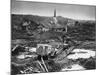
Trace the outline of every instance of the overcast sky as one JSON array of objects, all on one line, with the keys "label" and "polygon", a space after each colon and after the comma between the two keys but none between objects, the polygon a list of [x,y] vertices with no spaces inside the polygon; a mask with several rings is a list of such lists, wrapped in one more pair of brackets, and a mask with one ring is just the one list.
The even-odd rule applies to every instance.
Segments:
[{"label": "overcast sky", "polygon": [[61,16],[70,18],[74,19],[87,20],[95,20],[96,14],[96,10],[95,12],[96,8],[95,6],[85,5],[78,5],[64,4],[50,3],[37,2],[33,2],[32,0],[32,2],[26,1],[12,0],[11,11],[12,14],[30,14],[34,15],[47,16],[53,16],[54,10],[55,8],[57,12],[57,16]]}]

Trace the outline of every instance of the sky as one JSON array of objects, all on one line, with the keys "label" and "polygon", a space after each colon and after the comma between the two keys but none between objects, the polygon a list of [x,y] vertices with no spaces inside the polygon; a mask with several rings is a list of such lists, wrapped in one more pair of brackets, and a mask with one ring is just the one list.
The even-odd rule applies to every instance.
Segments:
[{"label": "sky", "polygon": [[56,9],[57,16],[61,16],[74,19],[83,20],[95,20],[96,18],[96,6],[92,5],[94,6],[90,5],[83,5],[69,4],[55,3],[38,2],[30,1],[16,0],[12,0],[11,3],[11,13],[14,14],[27,14],[32,15],[47,16],[53,16],[54,14],[54,9]]}]

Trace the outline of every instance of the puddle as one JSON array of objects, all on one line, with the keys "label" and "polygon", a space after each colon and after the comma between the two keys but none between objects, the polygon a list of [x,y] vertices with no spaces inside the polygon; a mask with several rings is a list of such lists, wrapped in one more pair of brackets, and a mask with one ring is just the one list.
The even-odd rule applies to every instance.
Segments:
[{"label": "puddle", "polygon": [[83,49],[76,49],[72,51],[74,54],[70,54],[68,57],[68,59],[74,59],[72,60],[82,58],[86,59],[91,57],[95,57],[95,53],[96,55],[95,51]]},{"label": "puddle", "polygon": [[85,68],[78,64],[74,64],[70,67],[72,68],[69,68],[67,67],[61,70],[62,71],[75,70],[85,70]]}]

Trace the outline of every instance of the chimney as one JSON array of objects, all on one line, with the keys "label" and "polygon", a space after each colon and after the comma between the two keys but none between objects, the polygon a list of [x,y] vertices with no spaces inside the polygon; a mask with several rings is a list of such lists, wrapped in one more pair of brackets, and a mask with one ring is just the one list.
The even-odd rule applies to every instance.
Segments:
[{"label": "chimney", "polygon": [[56,8],[54,11],[54,17],[56,17]]}]

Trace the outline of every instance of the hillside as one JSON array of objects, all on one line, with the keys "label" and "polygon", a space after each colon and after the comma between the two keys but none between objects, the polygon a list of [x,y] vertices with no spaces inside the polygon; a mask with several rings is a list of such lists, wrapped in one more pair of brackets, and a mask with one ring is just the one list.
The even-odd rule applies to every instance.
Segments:
[{"label": "hillside", "polygon": [[[49,31],[47,32],[43,32],[45,33],[41,32],[39,34],[38,29],[38,27],[41,26],[44,28],[50,28],[56,25],[53,24],[54,20],[52,17],[39,16],[31,15],[20,15],[12,14],[11,17],[11,21],[12,19],[11,23],[12,27],[11,25],[12,29],[12,39],[31,39],[29,38],[36,39],[43,39],[58,38],[58,37],[63,35],[59,35],[59,33],[53,32]],[[83,21],[77,21],[72,19],[66,18],[59,16],[57,16],[57,24],[58,24],[62,27],[66,27],[68,28],[68,32],[64,35],[67,37],[68,36],[76,40],[95,40],[95,38],[96,32],[95,34],[96,29],[96,25],[95,21],[87,21],[81,20]],[[32,34],[31,38],[28,34],[27,36],[27,31],[22,30],[21,27],[22,23],[26,20],[33,22],[31,23],[31,27],[30,31],[35,33],[35,38]],[[57,36],[52,35],[54,34]],[[62,34],[64,33],[60,33],[61,34]],[[42,37],[44,38],[41,38]]]}]

